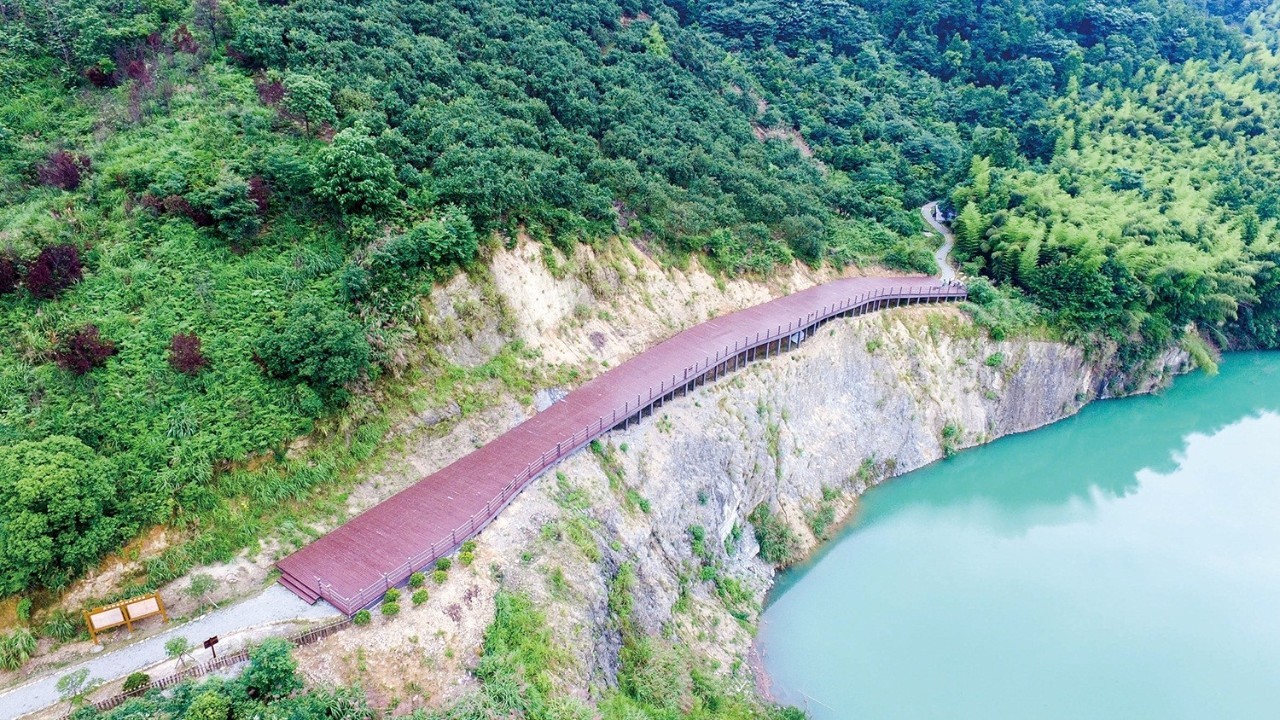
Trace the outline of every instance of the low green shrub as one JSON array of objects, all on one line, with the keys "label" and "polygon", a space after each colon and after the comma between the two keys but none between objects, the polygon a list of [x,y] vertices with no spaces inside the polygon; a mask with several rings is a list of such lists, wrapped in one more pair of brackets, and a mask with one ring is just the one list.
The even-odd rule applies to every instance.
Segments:
[{"label": "low green shrub", "polygon": [[421,588],[425,583],[426,575],[420,571],[419,572],[415,572],[409,577],[408,584],[409,588]]},{"label": "low green shrub", "polygon": [[391,588],[384,594],[384,603],[393,603],[398,602],[401,596],[401,591],[396,588]]},{"label": "low green shrub", "polygon": [[944,457],[950,458],[955,455],[958,449],[958,443],[962,434],[962,430],[958,425],[953,422],[948,422],[943,427],[941,433],[941,441]]},{"label": "low green shrub", "polygon": [[429,596],[428,591],[424,588],[415,591],[412,595],[412,601],[415,606],[422,605],[428,600]]},{"label": "low green shrub", "polygon": [[176,636],[166,641],[164,645],[166,656],[170,658],[178,658],[186,654],[191,648],[191,643],[185,636]]},{"label": "low green shrub", "polygon": [[828,502],[823,502],[815,512],[808,517],[810,527],[815,537],[819,539],[824,540],[829,538],[830,531],[835,522],[835,509],[833,505]]},{"label": "low green shrub", "polygon": [[446,581],[448,576],[447,571],[443,570],[437,570],[432,573],[432,577],[433,581],[437,584],[442,584]]},{"label": "low green shrub", "polygon": [[65,611],[59,610],[52,614],[42,627],[40,631],[42,635],[60,642],[69,642],[81,634],[81,628],[79,620]]},{"label": "low green shrub", "polygon": [[470,553],[474,553],[476,549],[477,545],[475,540],[468,540],[463,542],[460,549],[463,552]]},{"label": "low green shrub", "polygon": [[1200,369],[1208,375],[1218,375],[1219,367],[1210,347],[1203,338],[1194,333],[1186,333],[1182,338],[1180,343],[1183,349],[1187,351]]},{"label": "low green shrub", "polygon": [[798,551],[798,540],[792,530],[781,520],[774,516],[766,505],[762,504],[756,507],[748,517],[754,528],[757,541],[760,547],[760,556],[767,561],[778,566],[784,566],[794,562]]},{"label": "low green shrub", "polygon": [[400,605],[396,602],[384,602],[381,606],[381,612],[383,615],[388,617],[396,615],[400,612]]},{"label": "low green shrub", "polygon": [[468,567],[474,562],[474,556],[472,552],[466,551],[462,551],[459,555],[459,561],[464,567]]},{"label": "low green shrub", "polygon": [[371,613],[366,609],[362,609],[355,613],[352,619],[353,624],[360,626],[368,625],[371,621]]},{"label": "low green shrub", "polygon": [[37,645],[36,637],[27,628],[20,628],[0,638],[0,668],[7,670],[17,670],[27,663],[35,652]]},{"label": "low green shrub", "polygon": [[134,672],[126,677],[122,688],[124,692],[128,693],[150,683],[150,678],[148,674],[143,672]]},{"label": "low green shrub", "polygon": [[452,565],[452,560],[447,557],[441,557],[436,560],[435,565],[436,569],[442,571],[448,571]]}]

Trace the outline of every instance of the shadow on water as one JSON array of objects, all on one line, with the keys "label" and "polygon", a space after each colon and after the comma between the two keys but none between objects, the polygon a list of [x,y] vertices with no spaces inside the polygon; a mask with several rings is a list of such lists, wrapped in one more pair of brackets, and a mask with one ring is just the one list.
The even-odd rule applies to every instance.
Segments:
[{"label": "shadow on water", "polygon": [[928,515],[943,520],[948,513],[961,509],[984,508],[1000,532],[1015,536],[1035,527],[1065,521],[1093,511],[1098,498],[1120,498],[1139,489],[1138,473],[1146,468],[1165,475],[1175,470],[1191,435],[1211,435],[1240,420],[1268,412],[1280,412],[1280,372],[1273,353],[1240,353],[1227,356],[1220,375],[1213,378],[1200,373],[1181,378],[1163,394],[1092,403],[1074,417],[1034,432],[1005,438],[898,478],[864,496],[857,516],[808,561],[780,575],[766,605],[781,597],[845,538],[907,514]]}]

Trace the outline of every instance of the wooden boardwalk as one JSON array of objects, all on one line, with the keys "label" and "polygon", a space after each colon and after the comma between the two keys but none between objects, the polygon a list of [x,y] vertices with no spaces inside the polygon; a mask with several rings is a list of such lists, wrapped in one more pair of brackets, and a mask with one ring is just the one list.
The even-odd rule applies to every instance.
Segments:
[{"label": "wooden boardwalk", "polygon": [[919,277],[855,278],[838,280],[711,320],[682,332],[593,379],[558,402],[475,451],[381,503],[277,563],[282,573],[280,582],[310,603],[321,597],[348,614],[377,602],[388,589],[404,582],[411,573],[454,551],[462,542],[479,532],[531,481],[559,461],[610,430],[650,414],[656,406],[759,357],[766,357],[790,349],[833,318],[862,314],[890,306],[964,299],[965,288],[933,278]]}]

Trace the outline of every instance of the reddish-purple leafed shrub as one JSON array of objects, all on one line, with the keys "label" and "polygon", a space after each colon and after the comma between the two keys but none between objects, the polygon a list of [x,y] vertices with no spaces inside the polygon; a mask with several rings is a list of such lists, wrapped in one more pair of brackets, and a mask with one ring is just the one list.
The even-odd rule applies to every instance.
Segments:
[{"label": "reddish-purple leafed shrub", "polygon": [[147,46],[153,53],[159,51],[163,44],[162,36],[159,31],[154,31],[147,36],[146,41]]},{"label": "reddish-purple leafed shrub", "polygon": [[90,160],[87,156],[75,154],[60,150],[51,154],[46,161],[37,170],[37,176],[41,183],[46,185],[60,188],[68,191],[76,189],[82,182],[83,174],[90,169]]},{"label": "reddish-purple leafed shrub", "polygon": [[109,73],[97,66],[92,66],[83,71],[87,80],[96,87],[101,88],[112,88],[118,85],[113,73]]},{"label": "reddish-purple leafed shrub", "polygon": [[182,24],[175,30],[172,41],[174,46],[178,51],[190,54],[194,54],[199,52],[201,46],[194,38],[186,24]]},{"label": "reddish-purple leafed shrub", "polygon": [[208,365],[208,361],[201,351],[201,340],[194,334],[177,334],[172,337],[169,349],[169,363],[177,371],[191,376],[195,376]]},{"label": "reddish-purple leafed shrub", "polygon": [[249,56],[235,48],[229,41],[224,48],[227,57],[240,66],[250,69],[260,69],[261,66],[253,61]]},{"label": "reddish-purple leafed shrub", "polygon": [[11,293],[17,289],[20,279],[20,269],[18,263],[14,258],[7,256],[0,256],[0,295]]},{"label": "reddish-purple leafed shrub", "polygon": [[164,202],[156,196],[150,193],[143,193],[138,200],[139,204],[144,208],[158,214],[164,213],[165,209]]},{"label": "reddish-purple leafed shrub", "polygon": [[151,70],[144,59],[139,58],[129,61],[125,66],[125,73],[128,78],[136,81],[141,86],[146,87],[150,87],[153,81]]},{"label": "reddish-purple leafed shrub", "polygon": [[285,89],[282,83],[277,81],[264,81],[256,85],[257,90],[260,101],[265,105],[272,106],[278,105],[283,100],[285,93]]},{"label": "reddish-purple leafed shrub", "polygon": [[174,194],[170,194],[160,201],[162,206],[166,212],[177,215],[190,216],[194,209],[190,202],[180,195]]},{"label": "reddish-purple leafed shrub", "polygon": [[33,296],[45,299],[54,298],[64,290],[79,281],[82,276],[82,266],[77,248],[71,245],[56,245],[44,248],[30,268],[26,281],[26,286]]},{"label": "reddish-purple leafed shrub", "polygon": [[259,176],[252,176],[247,180],[248,188],[248,197],[257,206],[257,212],[259,216],[265,217],[268,211],[271,194],[270,188],[264,179]]},{"label": "reddish-purple leafed shrub", "polygon": [[199,227],[208,227],[213,225],[214,221],[212,216],[208,211],[194,206],[182,196],[174,194],[166,197],[162,202],[163,206],[168,213],[183,216],[189,218]]},{"label": "reddish-purple leafed shrub", "polygon": [[116,353],[115,345],[111,341],[102,339],[97,325],[88,324],[68,337],[55,349],[54,360],[59,366],[77,375],[83,375],[94,368],[105,364],[107,358]]}]

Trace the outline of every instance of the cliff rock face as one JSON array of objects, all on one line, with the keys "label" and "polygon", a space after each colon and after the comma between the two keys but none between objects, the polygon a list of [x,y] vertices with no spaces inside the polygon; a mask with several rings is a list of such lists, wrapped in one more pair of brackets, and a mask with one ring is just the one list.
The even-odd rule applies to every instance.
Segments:
[{"label": "cliff rock face", "polygon": [[[547,595],[549,606],[563,605],[571,625],[584,630],[564,637],[577,648],[584,673],[607,680],[613,673],[617,639],[612,637],[604,602],[610,573],[622,562],[631,562],[637,571],[636,595],[637,621],[649,633],[668,636],[733,670],[749,649],[754,617],[772,581],[775,566],[763,560],[749,516],[763,505],[795,535],[797,556],[808,551],[853,508],[858,495],[885,478],[921,467],[959,449],[1039,427],[1072,414],[1102,392],[1113,372],[1088,363],[1079,349],[1056,343],[1019,340],[994,342],[972,327],[957,309],[897,310],[833,324],[792,353],[758,363],[661,408],[645,423],[611,435],[601,453],[575,457],[531,488],[491,530],[486,545],[517,547],[542,525],[532,519],[562,516],[565,491],[589,495],[589,508],[577,512],[589,520],[603,557],[598,562],[582,561],[570,546],[563,553],[550,547],[533,563],[502,563],[507,581],[542,596],[534,576],[560,566],[582,594],[576,609]],[[1185,360],[1174,357],[1144,385],[1148,390],[1183,368]],[[743,584],[752,602],[739,602],[719,589],[725,576]],[[693,528],[701,528],[706,539],[697,544]]]},{"label": "cliff rock face", "polygon": [[[479,537],[474,564],[456,571],[426,606],[383,626],[333,638],[339,646],[303,650],[303,669],[318,682],[363,682],[388,698],[422,696],[427,705],[447,704],[474,685],[466,670],[479,654],[484,629],[493,617],[493,594],[502,587],[528,595],[547,616],[555,640],[572,658],[560,668],[560,689],[585,699],[616,680],[622,640],[607,601],[613,581],[624,563],[635,570],[633,625],[749,689],[755,681],[747,662],[755,621],[776,568],[762,556],[756,525],[763,525],[798,560],[854,509],[857,496],[874,484],[938,460],[950,452],[1057,421],[1118,386],[1150,391],[1189,365],[1185,354],[1171,353],[1146,367],[1139,383],[1116,370],[1107,357],[1089,359],[1074,346],[1021,339],[993,342],[956,308],[927,307],[895,310],[831,323],[794,352],[762,361],[669,403],[643,422],[607,436],[593,451],[582,451],[536,481]],[[516,314],[520,324],[530,324],[527,341],[554,355],[611,361],[660,328],[632,322],[630,332],[591,341],[587,332],[599,312],[537,318],[530,307]],[[492,437],[537,407],[495,409],[493,426],[471,431]],[[344,653],[365,657],[377,680],[344,669]],[[545,293],[564,285],[542,277]],[[414,665],[403,660],[416,654],[431,659]],[[509,303],[521,287],[502,287]],[[701,290],[688,298],[716,296]]]}]

